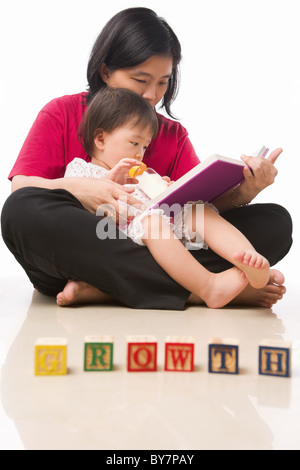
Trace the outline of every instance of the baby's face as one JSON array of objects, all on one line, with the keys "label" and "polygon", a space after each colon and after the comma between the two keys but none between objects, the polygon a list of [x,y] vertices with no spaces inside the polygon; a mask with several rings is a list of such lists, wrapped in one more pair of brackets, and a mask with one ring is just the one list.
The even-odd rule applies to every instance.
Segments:
[{"label": "baby's face", "polygon": [[103,137],[104,141],[102,157],[111,169],[122,159],[127,158],[133,158],[138,161],[142,161],[145,152],[151,141],[152,136],[151,129],[139,126],[135,126],[128,124],[116,129],[110,133],[104,133]]}]

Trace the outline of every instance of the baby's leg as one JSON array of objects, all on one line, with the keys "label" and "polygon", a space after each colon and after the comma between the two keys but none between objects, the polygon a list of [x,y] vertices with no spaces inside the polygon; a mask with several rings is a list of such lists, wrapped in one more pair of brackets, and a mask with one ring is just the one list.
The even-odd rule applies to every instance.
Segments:
[{"label": "baby's leg", "polygon": [[208,307],[215,308],[220,308],[226,305],[241,292],[244,290],[248,283],[247,279],[243,272],[236,268],[232,268],[222,273],[218,274],[211,273],[198,262],[182,244],[169,227],[158,214],[154,214],[151,216],[145,217],[142,222],[145,233],[143,241],[159,265],[178,283],[204,301]]},{"label": "baby's leg", "polygon": [[263,256],[258,253],[244,235],[237,229],[208,206],[204,206],[204,225],[199,216],[199,211],[196,210],[196,206],[193,206],[193,210],[185,217],[185,223],[190,229],[191,235],[195,234],[195,230],[201,236],[213,251],[224,258],[243,271],[246,275],[251,286],[255,288],[262,288],[268,283],[270,275],[270,268],[269,263]]}]

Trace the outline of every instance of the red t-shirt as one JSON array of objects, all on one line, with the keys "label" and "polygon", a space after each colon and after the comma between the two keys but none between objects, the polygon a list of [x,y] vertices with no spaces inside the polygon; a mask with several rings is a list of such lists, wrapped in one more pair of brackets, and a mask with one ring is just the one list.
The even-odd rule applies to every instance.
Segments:
[{"label": "red t-shirt", "polygon": [[[39,113],[24,143],[17,159],[9,176],[11,180],[15,175],[34,176],[52,179],[63,177],[67,166],[75,157],[90,161],[79,141],[77,135],[78,128],[86,109],[84,102],[85,93],[63,96],[48,103]],[[189,139],[186,129],[179,123],[166,118],[160,115],[160,125],[158,135],[151,143],[144,156],[144,163],[155,170],[162,176],[168,176],[175,181],[200,162]]]}]

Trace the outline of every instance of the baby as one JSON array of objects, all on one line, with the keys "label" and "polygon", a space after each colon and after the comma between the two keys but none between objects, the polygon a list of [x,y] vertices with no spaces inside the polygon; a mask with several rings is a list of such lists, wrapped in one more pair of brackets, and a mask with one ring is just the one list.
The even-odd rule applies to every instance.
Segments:
[{"label": "baby", "polygon": [[[268,283],[270,276],[270,267],[268,261],[258,253],[242,233],[220,216],[212,206],[197,202],[185,207],[183,217],[174,225],[174,221],[165,215],[161,209],[143,210],[133,209],[133,219],[127,223],[120,223],[119,228],[137,243],[147,247],[158,264],[178,283],[192,293],[195,303],[203,302],[210,308],[220,308],[226,305],[249,285],[255,288],[262,288]],[[145,151],[158,131],[158,122],[156,112],[144,98],[129,90],[113,88],[106,88],[95,95],[86,112],[79,131],[79,135],[86,152],[92,158],[90,163],[76,157],[68,166],[64,177],[75,177],[106,178],[121,184],[134,184],[134,197],[145,203],[150,199],[139,187],[138,182],[128,177],[129,170],[134,166],[141,165]],[[217,274],[210,272],[199,263],[185,247],[194,245],[198,248],[210,248],[234,266],[226,271]],[[72,304],[60,293],[57,298],[59,306]],[[199,204],[201,204],[204,221],[199,216]]]}]

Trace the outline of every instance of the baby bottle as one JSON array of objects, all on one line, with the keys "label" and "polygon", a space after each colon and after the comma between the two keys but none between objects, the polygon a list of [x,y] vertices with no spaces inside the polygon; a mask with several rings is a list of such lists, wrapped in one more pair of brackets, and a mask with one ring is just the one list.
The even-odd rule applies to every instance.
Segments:
[{"label": "baby bottle", "polygon": [[136,166],[132,167],[129,171],[129,176],[132,178],[138,179],[140,188],[145,192],[150,199],[154,198],[160,194],[168,187],[168,183],[164,180],[162,178],[156,171],[152,169],[147,167],[144,163],[141,163],[141,166]]}]

